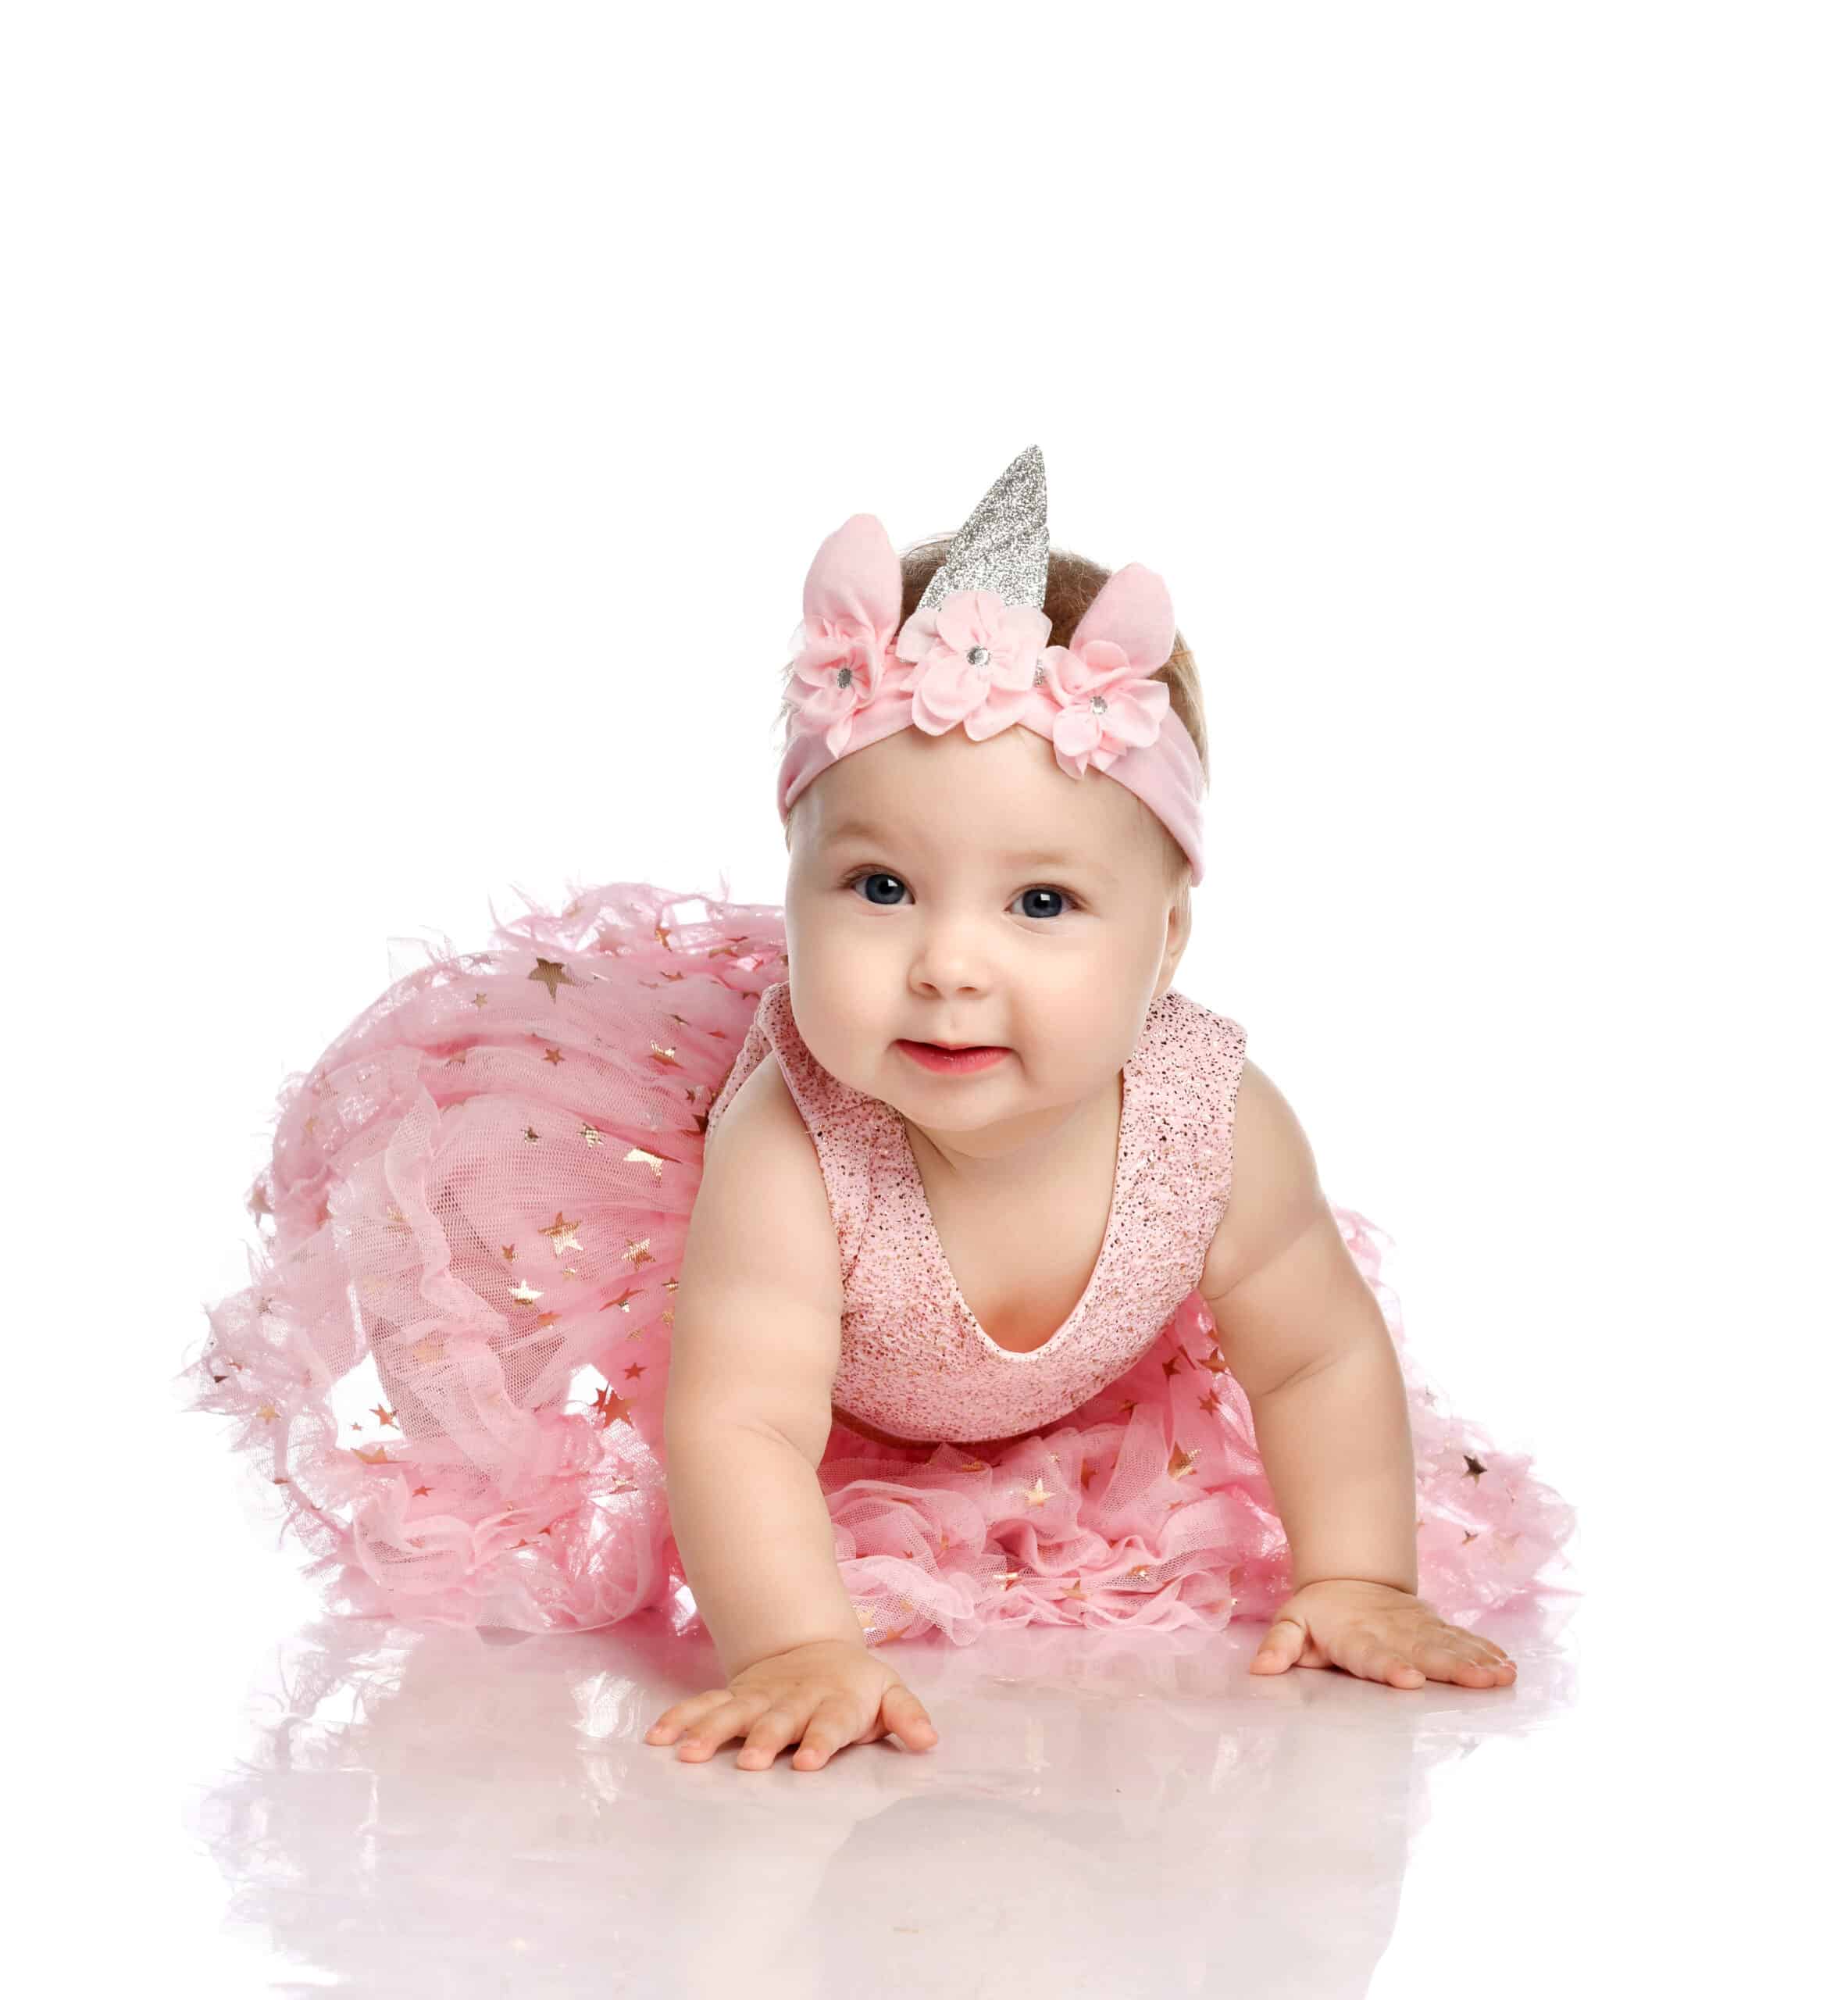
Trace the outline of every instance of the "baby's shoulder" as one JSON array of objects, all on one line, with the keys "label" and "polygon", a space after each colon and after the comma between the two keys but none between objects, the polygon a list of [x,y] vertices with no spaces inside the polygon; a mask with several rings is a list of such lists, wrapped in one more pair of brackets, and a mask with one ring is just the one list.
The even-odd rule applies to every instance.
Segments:
[{"label": "baby's shoulder", "polygon": [[1306,1133],[1281,1089],[1259,1066],[1247,1059],[1241,1065],[1233,1128],[1233,1164],[1227,1202],[1206,1258],[1200,1290],[1208,1300],[1229,1293],[1247,1272],[1261,1268],[1315,1218],[1322,1201],[1315,1156]]},{"label": "baby's shoulder", "polygon": [[722,1120],[709,1128],[689,1234],[752,1245],[764,1252],[780,1244],[782,1256],[815,1268],[826,1267],[838,1284],[837,1245],[827,1190],[811,1135],[776,1060],[772,1056],[759,1061],[733,1091]]}]

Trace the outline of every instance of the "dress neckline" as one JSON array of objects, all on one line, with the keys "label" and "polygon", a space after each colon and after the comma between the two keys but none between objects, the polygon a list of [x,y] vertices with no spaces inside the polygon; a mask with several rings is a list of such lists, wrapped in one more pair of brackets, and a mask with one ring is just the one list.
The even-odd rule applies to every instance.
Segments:
[{"label": "dress neckline", "polygon": [[1004,1347],[984,1329],[963,1294],[944,1248],[901,1113],[886,1104],[911,1206],[928,1242],[941,1280],[956,1308],[986,1352],[1013,1362],[1027,1362],[1046,1355],[1065,1342],[1084,1316],[1108,1258],[1129,1178],[1128,1159],[1140,1110],[1140,1085],[1142,1063],[1157,1001],[1151,1004],[1135,1045],[1119,1073],[1121,1095],[1118,1133],[1111,1199],[1102,1241],[1082,1295],[1064,1322],[1047,1339],[1033,1348],[1022,1350]]}]

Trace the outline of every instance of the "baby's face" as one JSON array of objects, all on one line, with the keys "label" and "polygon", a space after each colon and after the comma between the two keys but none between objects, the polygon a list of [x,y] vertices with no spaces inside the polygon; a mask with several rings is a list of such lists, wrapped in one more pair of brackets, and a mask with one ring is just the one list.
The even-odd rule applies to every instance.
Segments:
[{"label": "baby's face", "polygon": [[[977,743],[959,728],[936,737],[909,727],[834,762],[805,789],[793,809],[786,908],[792,1009],[802,1038],[826,1070],[936,1134],[1025,1133],[1102,1089],[1133,1050],[1150,1002],[1167,990],[1186,939],[1187,916],[1167,871],[1172,855],[1165,833],[1128,789],[1096,770],[1076,781],[1061,770],[1046,738],[1018,727]],[[1007,1055],[983,1070],[950,1076],[922,1067],[899,1045],[903,1041],[999,1045]]]}]

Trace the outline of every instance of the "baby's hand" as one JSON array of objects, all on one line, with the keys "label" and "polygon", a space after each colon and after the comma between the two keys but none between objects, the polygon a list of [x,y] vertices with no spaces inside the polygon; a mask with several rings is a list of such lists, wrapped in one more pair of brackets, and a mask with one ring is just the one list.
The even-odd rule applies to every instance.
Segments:
[{"label": "baby's hand", "polygon": [[933,1747],[937,1736],[922,1704],[890,1668],[865,1647],[830,1639],[766,1657],[732,1676],[728,1688],[696,1695],[669,1708],[646,1734],[648,1742],[666,1744],[686,1730],[679,1752],[683,1761],[704,1761],[735,1734],[746,1737],[736,1763],[740,1768],[768,1767],[787,1743],[800,1742],[793,1764],[798,1770],[819,1768],[842,1745],[872,1742],[895,1733],[907,1748],[921,1753]]},{"label": "baby's hand", "polygon": [[1443,1620],[1422,1599],[1393,1587],[1360,1580],[1324,1579],[1304,1586],[1281,1607],[1250,1666],[1252,1673],[1282,1672],[1293,1664],[1311,1667],[1336,1666],[1358,1677],[1372,1678],[1402,1688],[1416,1688],[1429,1677],[1472,1686],[1506,1685],[1515,1679],[1515,1664],[1499,1645]]}]

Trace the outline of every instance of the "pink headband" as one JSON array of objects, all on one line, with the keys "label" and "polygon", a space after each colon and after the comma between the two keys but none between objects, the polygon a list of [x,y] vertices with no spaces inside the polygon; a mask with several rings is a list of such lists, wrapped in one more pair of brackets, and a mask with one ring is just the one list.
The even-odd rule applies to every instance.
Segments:
[{"label": "pink headband", "polygon": [[1021,724],[1049,739],[1061,769],[1076,780],[1093,766],[1124,785],[1166,827],[1188,859],[1193,885],[1204,879],[1204,771],[1191,736],[1170,706],[1168,687],[1151,677],[1172,655],[1176,628],[1168,593],[1158,575],[1134,562],[1114,573],[1084,614],[1068,647],[1047,645],[1051,623],[1043,612],[1047,548],[1044,460],[1036,446],[1015,459],[961,530],[901,630],[901,566],[883,526],[872,514],[856,514],[822,543],[805,580],[801,644],[792,662],[787,741],[778,777],[778,809],[785,823],[801,791],[831,762],[909,726],[938,735],[960,724],[977,741]]}]

